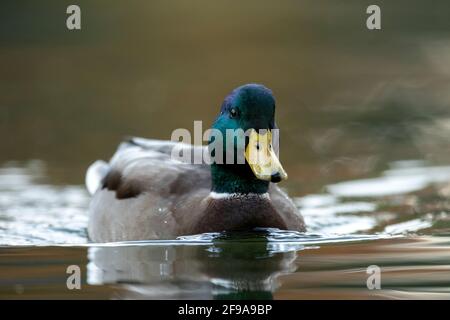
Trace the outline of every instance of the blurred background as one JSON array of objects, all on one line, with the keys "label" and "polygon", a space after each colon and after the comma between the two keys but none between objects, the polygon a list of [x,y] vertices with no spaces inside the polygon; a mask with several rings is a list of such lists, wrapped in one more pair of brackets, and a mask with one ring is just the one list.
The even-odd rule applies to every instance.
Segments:
[{"label": "blurred background", "polygon": [[66,9],[73,1],[29,1],[3,0],[0,6],[0,164],[9,165],[38,159],[44,164],[52,184],[83,184],[86,167],[96,158],[109,159],[123,136],[130,135],[168,139],[175,128],[193,128],[193,120],[203,120],[206,127],[212,122],[225,95],[235,87],[248,82],[262,83],[274,90],[277,101],[277,121],[281,131],[281,158],[290,176],[289,187],[297,195],[318,191],[323,185],[342,180],[376,175],[394,160],[423,159],[435,164],[450,163],[450,18],[450,2],[443,0],[430,2],[421,0],[376,1],[382,12],[382,30],[372,32],[366,28],[366,7],[375,2],[358,0],[336,1],[289,0],[275,1],[209,1],[205,0],[137,1],[76,1],[82,12],[82,31],[69,31],[66,27]]}]

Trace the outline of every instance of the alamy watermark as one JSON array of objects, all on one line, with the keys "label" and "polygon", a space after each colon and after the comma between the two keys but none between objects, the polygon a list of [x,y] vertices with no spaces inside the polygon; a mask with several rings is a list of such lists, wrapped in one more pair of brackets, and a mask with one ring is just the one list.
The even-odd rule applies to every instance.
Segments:
[{"label": "alamy watermark", "polygon": [[[187,163],[198,164],[243,164],[247,163],[252,164],[266,165],[270,163],[271,159],[271,154],[275,154],[278,158],[279,144],[279,129],[262,129],[258,130],[252,129],[245,130],[241,129],[226,129],[224,133],[220,130],[212,128],[203,132],[202,125],[202,121],[194,121],[194,125],[193,138],[189,129],[181,128],[175,129],[171,135],[171,141],[180,143],[176,144],[172,150],[171,155],[172,159]],[[204,142],[208,142],[208,148],[201,148]],[[192,145],[200,148],[192,148]]]},{"label": "alamy watermark", "polygon": [[368,289],[371,290],[380,290],[381,288],[381,269],[379,266],[375,265],[371,265],[367,267],[366,272],[366,273],[370,275],[367,279],[366,284]]},{"label": "alamy watermark", "polygon": [[372,30],[381,30],[381,8],[377,5],[371,5],[367,7],[366,12],[366,13],[371,15],[366,19],[366,25],[367,29]]},{"label": "alamy watermark", "polygon": [[[80,5],[72,4],[67,7],[66,12],[69,15],[66,20],[66,26],[68,30],[81,30],[81,10]],[[370,14],[369,15],[366,20],[366,25],[367,29],[372,30],[381,30],[381,8],[377,5],[373,4],[368,6],[366,10],[366,14]]]},{"label": "alamy watermark", "polygon": [[66,26],[68,30],[81,30],[81,8],[77,5],[69,5],[66,10],[66,13],[70,15],[66,18]]},{"label": "alamy watermark", "polygon": [[72,290],[76,289],[77,290],[81,290],[81,270],[79,266],[77,265],[69,265],[66,270],[66,273],[69,274],[66,281],[66,285],[67,289]]}]

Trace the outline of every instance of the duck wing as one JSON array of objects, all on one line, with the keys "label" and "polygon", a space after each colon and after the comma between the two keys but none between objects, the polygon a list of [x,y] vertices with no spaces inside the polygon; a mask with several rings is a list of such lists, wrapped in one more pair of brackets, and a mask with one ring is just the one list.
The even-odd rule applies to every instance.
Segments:
[{"label": "duck wing", "polygon": [[200,154],[205,151],[205,147],[191,145],[179,142],[132,137],[121,143],[109,163],[101,160],[96,161],[88,168],[86,176],[86,187],[92,195],[100,189],[107,189],[116,192],[117,199],[123,199],[136,197],[144,192],[155,192],[169,197],[174,192],[182,193],[188,191],[193,187],[200,188],[210,188],[210,173],[209,166],[203,162],[199,164],[191,164],[194,153]]}]

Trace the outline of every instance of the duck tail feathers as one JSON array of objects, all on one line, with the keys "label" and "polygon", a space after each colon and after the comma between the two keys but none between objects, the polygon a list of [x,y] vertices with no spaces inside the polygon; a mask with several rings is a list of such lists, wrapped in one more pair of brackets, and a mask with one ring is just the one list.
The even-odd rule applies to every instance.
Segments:
[{"label": "duck tail feathers", "polygon": [[109,171],[110,167],[105,161],[101,160],[98,160],[91,164],[86,173],[85,181],[86,187],[89,193],[92,195],[99,189],[105,176],[106,176]]}]

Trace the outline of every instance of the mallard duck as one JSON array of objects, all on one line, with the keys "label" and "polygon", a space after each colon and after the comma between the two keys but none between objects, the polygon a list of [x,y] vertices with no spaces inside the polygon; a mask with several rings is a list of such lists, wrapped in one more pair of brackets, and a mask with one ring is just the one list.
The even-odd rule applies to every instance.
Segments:
[{"label": "mallard duck", "polygon": [[[220,112],[212,126],[217,131],[225,133],[227,129],[241,129],[246,132],[251,132],[244,138],[244,144],[240,146],[236,138],[224,143],[222,147],[231,145],[236,155],[234,159],[244,153],[245,161],[241,163],[214,160],[209,165],[204,160],[200,165],[174,158],[173,151],[181,146],[182,152],[203,152],[205,147],[188,145],[180,142],[130,138],[121,144],[109,163],[99,160],[90,166],[86,175],[86,184],[89,191],[93,196],[89,208],[88,234],[92,241],[99,242],[162,239],[174,239],[179,236],[213,232],[247,230],[259,227],[301,231],[305,231],[305,226],[302,216],[292,201],[275,183],[288,178],[278,159],[270,138],[271,133],[276,131],[275,116],[275,100],[271,91],[263,85],[247,84],[233,90],[224,100]],[[250,160],[252,154],[264,154],[265,163]],[[210,139],[210,144],[216,139]]]}]

